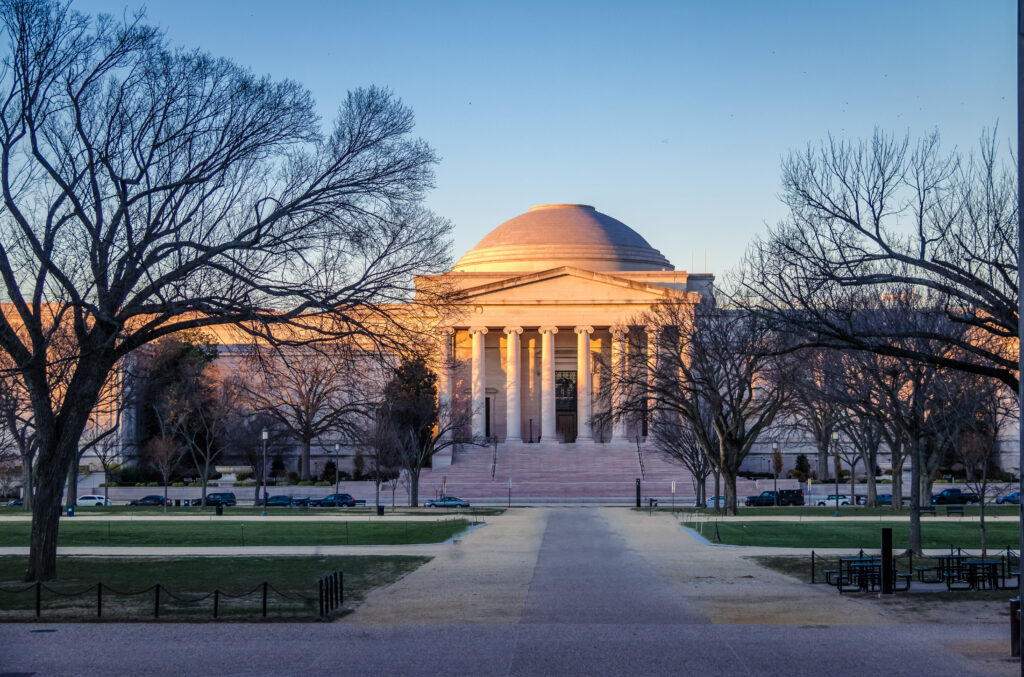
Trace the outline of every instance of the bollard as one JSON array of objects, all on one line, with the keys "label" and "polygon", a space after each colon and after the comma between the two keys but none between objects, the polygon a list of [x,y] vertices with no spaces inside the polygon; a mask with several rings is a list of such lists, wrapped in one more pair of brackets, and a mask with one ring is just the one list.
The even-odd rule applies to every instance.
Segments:
[{"label": "bollard", "polygon": [[1011,637],[1011,656],[1016,657],[1020,656],[1021,643],[1020,630],[1020,597],[1010,599],[1010,623]]},{"label": "bollard", "polygon": [[343,571],[338,571],[339,581],[339,604],[343,605],[344,600],[344,596],[343,594],[344,590]]},{"label": "bollard", "polygon": [[262,586],[262,617],[265,618],[267,617],[267,610],[268,588],[268,583],[265,579]]},{"label": "bollard", "polygon": [[815,584],[815,553],[813,549],[811,552],[811,584]]},{"label": "bollard", "polygon": [[215,588],[214,593],[214,599],[213,616],[215,620],[218,617],[219,609],[219,589]]},{"label": "bollard", "polygon": [[894,590],[894,567],[892,537],[892,528],[887,527],[882,529],[881,556],[882,554],[881,569],[881,580],[882,594],[893,594]]},{"label": "bollard", "polygon": [[215,508],[215,514],[218,516],[223,516],[223,506],[222,504],[218,504]]},{"label": "bollard", "polygon": [[41,582],[37,581],[35,584],[35,597],[36,613],[36,617],[41,617]]},{"label": "bollard", "polygon": [[322,577],[318,582],[319,590],[319,614],[322,618],[325,615],[324,610],[324,581]]},{"label": "bollard", "polygon": [[97,618],[102,618],[102,590],[103,586],[101,582],[97,584]]},{"label": "bollard", "polygon": [[641,479],[637,477],[635,481],[636,483],[636,507],[639,508],[641,507]]},{"label": "bollard", "polygon": [[159,618],[160,600],[160,591],[161,587],[159,581],[155,585],[154,615],[154,618]]}]

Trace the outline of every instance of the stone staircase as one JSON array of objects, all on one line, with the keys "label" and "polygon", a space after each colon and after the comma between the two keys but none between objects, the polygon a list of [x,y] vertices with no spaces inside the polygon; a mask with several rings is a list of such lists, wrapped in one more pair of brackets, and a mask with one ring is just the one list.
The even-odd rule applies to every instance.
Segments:
[{"label": "stone staircase", "polygon": [[[467,499],[508,499],[508,481],[512,482],[512,501],[525,499],[576,500],[582,499],[630,501],[635,499],[635,482],[641,473],[636,445],[629,443],[578,443],[574,444],[498,444],[496,460],[493,447],[461,447],[455,452],[451,466],[423,470],[420,479],[420,495],[423,499],[444,493]],[[692,476],[686,469],[641,446],[644,469],[641,486],[642,497],[655,497],[667,501],[671,496],[671,481],[676,481],[676,500],[692,499],[695,493]],[[771,488],[771,483],[739,480],[737,488],[740,497]],[[708,495],[713,492],[713,479],[707,482]],[[788,488],[789,482],[780,482],[780,488]]]}]

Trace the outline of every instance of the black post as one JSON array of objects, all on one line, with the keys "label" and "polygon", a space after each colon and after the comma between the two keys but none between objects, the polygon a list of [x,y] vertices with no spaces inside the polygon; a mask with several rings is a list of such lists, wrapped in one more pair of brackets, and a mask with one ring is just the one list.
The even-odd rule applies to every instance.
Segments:
[{"label": "black post", "polygon": [[214,600],[213,615],[214,619],[218,618],[219,608],[219,589],[215,588],[214,593]]},{"label": "black post", "polygon": [[97,618],[102,617],[102,582],[97,583]]},{"label": "black post", "polygon": [[339,602],[342,606],[344,602],[344,594],[343,596],[344,588],[343,575],[343,571],[339,571]]},{"label": "black post", "polygon": [[36,613],[36,617],[41,617],[41,582],[37,581],[35,585],[35,595]]},{"label": "black post", "polygon": [[815,568],[815,553],[813,549],[811,552],[811,584],[815,584],[815,575],[816,577]]},{"label": "black post", "polygon": [[324,615],[324,581],[321,577],[318,582],[319,592],[319,608],[320,616],[323,617]]},{"label": "black post", "polygon": [[1020,624],[1020,597],[1010,599],[1011,656],[1016,657],[1020,656],[1021,639]]},{"label": "black post", "polygon": [[266,619],[267,613],[268,586],[268,582],[265,580],[262,587],[262,617]]},{"label": "black post", "polygon": [[893,594],[894,590],[894,568],[892,538],[892,527],[887,527],[882,529],[882,537],[881,552],[882,556],[881,569],[881,576],[882,594]]},{"label": "black post", "polygon": [[636,482],[636,507],[639,508],[641,507],[641,479],[637,477]]},{"label": "black post", "polygon": [[155,590],[154,613],[154,618],[159,618],[160,602],[160,593],[161,587],[159,581],[155,585]]}]

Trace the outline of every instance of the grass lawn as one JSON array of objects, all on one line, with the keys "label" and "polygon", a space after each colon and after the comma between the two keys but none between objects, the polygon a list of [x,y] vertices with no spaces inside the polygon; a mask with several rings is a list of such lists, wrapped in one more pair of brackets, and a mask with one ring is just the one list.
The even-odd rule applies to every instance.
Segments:
[{"label": "grass lawn", "polygon": [[[215,508],[209,507],[203,510],[199,507],[168,507],[165,512],[162,507],[152,506],[135,506],[118,505],[109,507],[87,506],[75,506],[75,513],[82,515],[134,515],[142,517],[150,516],[154,517],[184,515],[215,515]],[[376,515],[375,506],[368,507],[341,508],[297,507],[270,507],[267,512],[271,516],[307,516],[311,519],[327,516],[365,517],[369,518]],[[467,509],[453,508],[432,508],[400,506],[393,510],[387,505],[385,515],[459,515],[470,518],[500,515],[504,512],[505,508],[471,507]],[[224,516],[247,517],[262,516],[263,507],[242,506],[224,507]],[[0,516],[21,516],[30,517],[30,513],[24,511],[22,507],[9,507],[0,504]]]},{"label": "grass lawn", "polygon": [[[740,498],[738,512],[742,516],[832,516],[835,512],[835,506],[808,506],[744,507]],[[855,518],[878,517],[884,519],[909,518],[910,509],[895,510],[890,507],[840,506],[840,516]],[[1019,512],[1019,505],[987,505],[986,516],[1016,516]],[[684,507],[677,504],[676,512],[684,510],[709,515],[715,515],[715,509]],[[981,507],[976,506],[965,506],[965,516],[979,516]],[[937,506],[936,514],[940,516],[945,515],[945,507]],[[657,510],[672,510],[662,502]]]},{"label": "grass lawn", "polygon": [[[344,606],[350,608],[359,603],[372,588],[389,584],[428,561],[427,557],[393,556],[319,556],[315,557],[202,557],[156,558],[61,557],[58,561],[58,580],[44,585],[41,596],[42,620],[95,620],[97,605],[96,583],[103,582],[103,619],[153,620],[155,598],[154,583],[161,583],[160,619],[212,620],[214,588],[221,589],[218,616],[236,620],[261,620],[262,581],[269,581],[268,618],[293,620],[314,619],[318,616],[318,578],[341,569],[344,579]],[[0,557],[0,588],[8,590],[30,589],[16,593],[0,592],[0,620],[35,620],[34,588],[20,581],[26,566],[25,557]],[[117,593],[144,591],[140,594],[127,595]],[[86,591],[82,596],[71,594]]]},{"label": "grass lawn", "polygon": [[[75,521],[71,519],[61,521],[58,542],[60,546],[249,546],[276,545],[385,545],[442,542],[467,529],[470,523],[463,518],[429,522],[326,522],[322,521],[270,522],[228,520],[194,521]],[[0,522],[0,546],[28,546],[31,526],[29,522]]]},{"label": "grass lawn", "polygon": [[[738,545],[777,547],[832,548],[879,548],[882,526],[892,526],[894,548],[898,550],[907,548],[910,526],[905,522],[852,521],[846,522],[723,522],[703,522],[702,525],[684,521],[685,526],[696,528],[711,542]],[[928,522],[926,517],[922,524],[922,545],[926,548],[946,548],[951,547],[980,548],[979,528],[976,522]],[[986,524],[988,547],[995,550],[1008,547],[1018,549],[1018,524],[1010,522]]]}]

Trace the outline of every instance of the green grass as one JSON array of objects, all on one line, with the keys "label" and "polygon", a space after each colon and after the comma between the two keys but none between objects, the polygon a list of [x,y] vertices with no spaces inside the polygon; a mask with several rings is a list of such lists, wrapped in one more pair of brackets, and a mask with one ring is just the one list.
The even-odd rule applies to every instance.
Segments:
[{"label": "green grass", "polygon": [[[103,619],[126,619],[149,620],[153,618],[155,590],[135,595],[116,594],[144,590],[159,582],[161,586],[160,619],[212,619],[213,597],[199,600],[218,587],[225,594],[220,597],[218,616],[236,620],[261,620],[262,581],[269,581],[268,619],[313,620],[318,616],[318,578],[341,569],[344,577],[344,607],[349,608],[358,604],[372,588],[389,584],[428,561],[428,557],[386,556],[321,556],[316,557],[261,557],[99,558],[59,557],[58,562],[58,580],[45,584],[42,593],[42,619],[91,620],[96,618],[96,583],[103,581]],[[0,620],[35,620],[34,588],[17,593],[0,593]],[[25,557],[0,557],[0,588],[9,590],[25,588],[28,584],[20,582],[26,565]],[[249,592],[256,591],[238,599],[230,596]],[[85,590],[85,595],[72,595]]]},{"label": "green grass", "polygon": [[[278,522],[240,521],[219,519],[207,521],[77,521],[62,520],[59,530],[58,546],[159,546],[172,547],[294,545],[386,545],[442,542],[467,529],[470,523],[463,518],[429,522],[361,522],[326,522],[322,521]],[[8,522],[0,524],[0,546],[29,546],[30,522]]]},{"label": "green grass", "polygon": [[[215,510],[212,506],[203,510],[199,507],[168,507],[165,511],[162,507],[150,506],[133,506],[119,505],[106,507],[90,506],[75,506],[75,512],[79,515],[125,515],[150,516],[215,515]],[[364,517],[368,518],[376,516],[375,506],[366,507],[342,508],[272,507],[267,510],[269,516],[307,516],[312,519],[328,516]],[[417,507],[399,506],[393,511],[389,503],[385,511],[385,515],[434,515],[457,514],[470,518],[501,515],[505,508],[471,507],[467,509],[449,508],[440,509]],[[224,516],[246,517],[261,516],[263,511],[261,507],[242,506],[224,507]],[[31,513],[24,511],[22,507],[9,507],[0,504],[0,516],[10,517],[17,516],[30,517]]]},{"label": "green grass", "polygon": [[[835,512],[835,506],[812,506],[744,507],[740,498],[738,512],[742,516],[832,516]],[[909,518],[910,509],[895,510],[890,507],[840,506],[840,515],[854,518],[877,517],[884,519]],[[1017,516],[1020,508],[1015,505],[987,505],[986,516]],[[677,504],[676,512],[683,510],[710,515],[715,515],[715,509],[703,508],[683,507]],[[965,506],[965,516],[979,516],[980,506]],[[945,506],[936,506],[936,515],[945,517]],[[662,502],[657,510],[667,510],[671,509]],[[922,519],[929,519],[929,515]]]},{"label": "green grass", "polygon": [[[832,548],[879,548],[882,526],[891,526],[893,530],[893,544],[896,549],[906,549],[909,536],[909,525],[905,522],[866,522],[860,521],[838,522],[721,522],[708,522],[699,525],[692,522],[684,522],[685,526],[698,529],[709,541],[737,545],[777,547]],[[951,546],[964,548],[980,548],[979,528],[977,522],[926,522],[922,523],[922,545],[926,548],[947,548]],[[1019,544],[1017,523],[1008,522],[986,524],[988,548],[1002,549],[1008,546],[1017,549]]]}]

